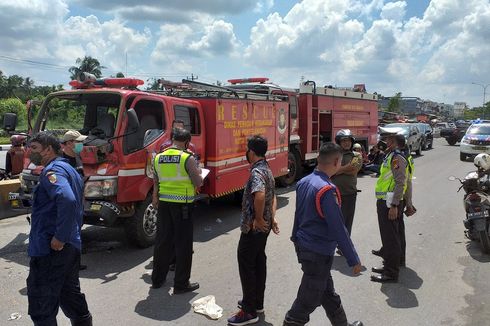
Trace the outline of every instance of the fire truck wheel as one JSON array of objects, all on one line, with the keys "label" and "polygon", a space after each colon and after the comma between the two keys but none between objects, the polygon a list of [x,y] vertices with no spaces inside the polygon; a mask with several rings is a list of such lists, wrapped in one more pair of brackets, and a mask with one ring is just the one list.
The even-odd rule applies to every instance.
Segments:
[{"label": "fire truck wheel", "polygon": [[288,170],[289,170],[288,174],[287,174],[283,176],[278,179],[280,185],[284,187],[291,186],[294,182],[294,181],[301,177],[302,173],[302,168],[300,156],[298,152],[296,151],[290,151],[288,154]]},{"label": "fire truck wheel", "polygon": [[133,217],[129,218],[125,226],[126,234],[131,243],[142,248],[146,248],[153,245],[156,237],[157,223],[157,210],[153,208],[151,201],[151,196],[148,196],[146,200],[138,204]]}]

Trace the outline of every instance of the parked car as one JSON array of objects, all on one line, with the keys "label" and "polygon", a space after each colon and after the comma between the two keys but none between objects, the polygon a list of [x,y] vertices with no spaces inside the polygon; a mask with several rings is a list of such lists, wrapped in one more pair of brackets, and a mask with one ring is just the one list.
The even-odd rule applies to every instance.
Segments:
[{"label": "parked car", "polygon": [[434,139],[433,133],[433,129],[429,124],[425,123],[418,123],[416,124],[418,128],[423,135],[423,142],[422,149],[424,150],[433,148],[433,137]]},{"label": "parked car", "polygon": [[410,153],[415,151],[417,155],[421,155],[422,148],[423,144],[423,135],[415,123],[391,123],[393,124],[388,124],[383,127],[390,128],[401,128],[406,140],[406,146],[408,146]]},{"label": "parked car", "polygon": [[469,127],[461,141],[460,148],[460,160],[465,161],[468,156],[474,156],[480,153],[490,153],[490,123],[481,123],[477,124],[473,124]]},{"label": "parked car", "polygon": [[462,139],[466,132],[466,131],[470,125],[471,124],[466,122],[462,121],[464,122],[459,122],[455,124],[449,124],[448,128],[443,129],[442,128],[440,133],[441,137],[445,138],[449,145],[453,146],[454,145]]}]

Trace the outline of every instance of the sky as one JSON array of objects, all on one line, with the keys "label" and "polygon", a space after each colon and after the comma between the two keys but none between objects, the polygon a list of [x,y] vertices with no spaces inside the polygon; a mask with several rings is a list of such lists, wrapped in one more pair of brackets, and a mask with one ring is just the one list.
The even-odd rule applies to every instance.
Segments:
[{"label": "sky", "polygon": [[[68,68],[85,55],[97,58],[105,68],[102,72],[107,77],[118,72],[147,81],[152,78],[163,78],[175,81],[194,75],[202,82],[211,83],[244,77],[267,77],[280,86],[297,87],[302,79],[315,81],[317,85],[350,86],[364,82],[368,91],[388,96],[401,92],[403,96],[412,96],[443,103],[466,102],[470,107],[482,105],[484,85],[490,84],[490,0],[418,0],[396,1],[372,0],[159,0],[1,0],[0,5],[0,70],[6,76],[15,74],[33,79],[36,85],[68,84],[69,78]],[[490,88],[486,101],[490,100]]]}]

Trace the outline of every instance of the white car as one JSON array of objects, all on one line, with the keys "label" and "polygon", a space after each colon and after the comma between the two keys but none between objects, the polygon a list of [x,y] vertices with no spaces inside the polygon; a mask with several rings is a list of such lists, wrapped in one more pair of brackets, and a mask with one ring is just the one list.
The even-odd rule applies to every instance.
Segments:
[{"label": "white car", "polygon": [[479,123],[477,124],[472,124],[467,130],[465,135],[462,139],[460,143],[460,160],[465,161],[468,156],[475,156],[481,153],[490,153],[490,123]]}]

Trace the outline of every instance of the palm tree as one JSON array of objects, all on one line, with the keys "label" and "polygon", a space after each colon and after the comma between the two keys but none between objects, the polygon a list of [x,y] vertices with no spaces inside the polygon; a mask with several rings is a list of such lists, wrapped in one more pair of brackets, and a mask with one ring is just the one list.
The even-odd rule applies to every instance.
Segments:
[{"label": "palm tree", "polygon": [[68,69],[71,75],[70,77],[72,80],[76,79],[81,73],[86,72],[93,74],[97,78],[101,78],[102,74],[101,70],[106,68],[105,66],[101,66],[99,61],[97,59],[90,56],[86,56],[82,59],[77,57],[76,64],[78,66],[73,66]]}]

